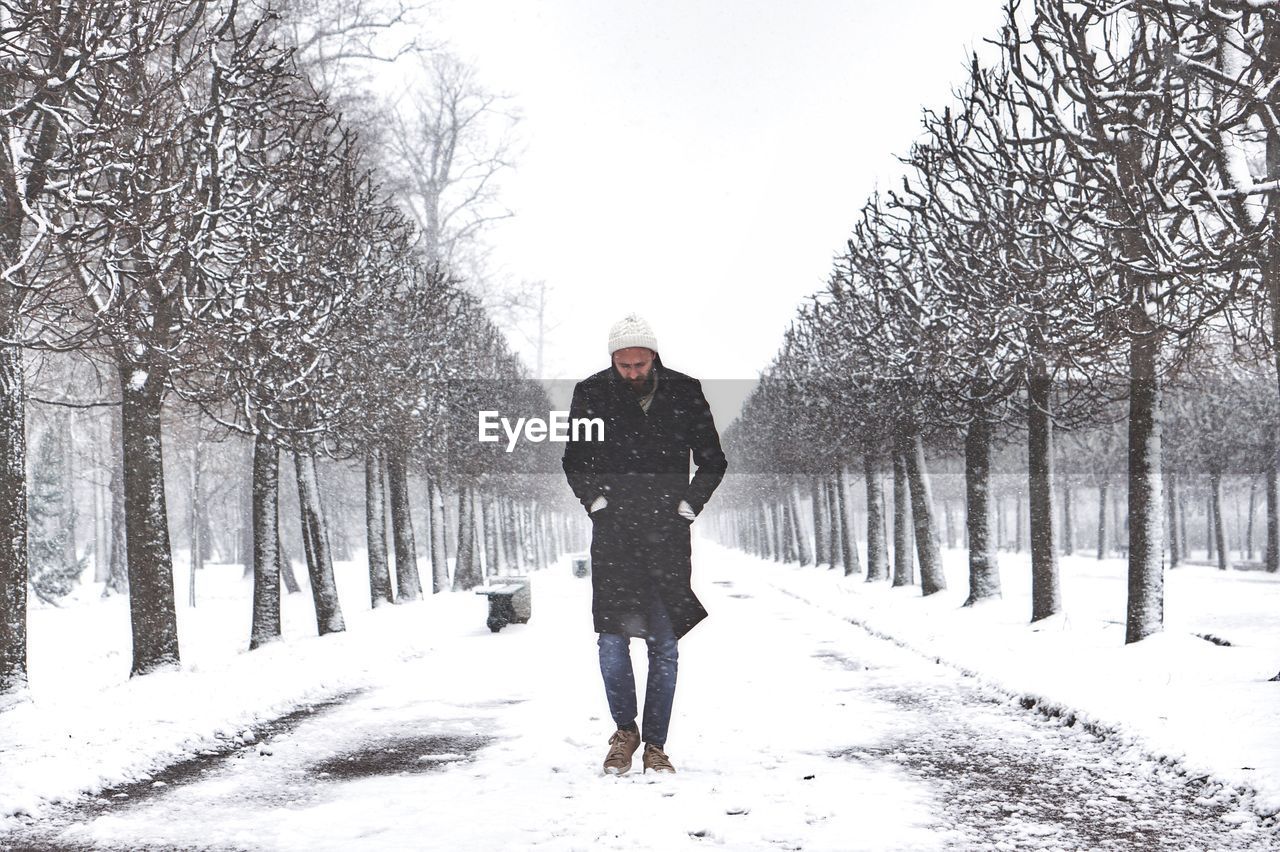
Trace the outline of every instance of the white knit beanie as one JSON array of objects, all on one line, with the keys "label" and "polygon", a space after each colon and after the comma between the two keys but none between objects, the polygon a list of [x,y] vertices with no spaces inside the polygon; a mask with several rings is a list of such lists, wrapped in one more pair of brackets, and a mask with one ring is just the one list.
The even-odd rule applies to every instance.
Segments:
[{"label": "white knit beanie", "polygon": [[609,337],[609,351],[610,355],[620,349],[632,347],[646,347],[656,352],[658,347],[655,335],[647,322],[637,314],[631,313],[613,325],[610,330]]}]

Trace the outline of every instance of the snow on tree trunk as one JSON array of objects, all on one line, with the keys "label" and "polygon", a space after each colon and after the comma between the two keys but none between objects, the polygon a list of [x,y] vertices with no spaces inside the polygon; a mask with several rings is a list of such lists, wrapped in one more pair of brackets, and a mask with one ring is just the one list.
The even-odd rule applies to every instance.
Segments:
[{"label": "snow on tree trunk", "polygon": [[238,558],[242,564],[244,578],[252,578],[254,570],[253,558],[254,548],[253,477],[252,473],[256,448],[256,441],[249,445],[246,461],[246,468],[251,471],[246,480],[246,487],[236,490],[241,503],[241,522],[238,534]]},{"label": "snow on tree trunk", "polygon": [[121,364],[122,403],[121,414],[122,449],[124,460],[124,502],[130,611],[133,645],[131,675],[144,675],[158,670],[177,667],[180,662],[175,606],[172,561],[165,495],[161,430],[162,378],[128,364]]},{"label": "snow on tree trunk", "polygon": [[260,426],[260,430],[255,438],[252,461],[251,495],[252,511],[252,555],[246,554],[246,561],[251,561],[253,574],[253,593],[250,650],[281,639],[280,591],[279,502],[279,450]]},{"label": "snow on tree trunk", "polygon": [[1221,471],[1215,468],[1210,470],[1209,478],[1210,482],[1210,507],[1213,538],[1217,555],[1217,566],[1219,570],[1227,570],[1231,567],[1230,548],[1227,541],[1222,496],[1222,480]]},{"label": "snow on tree trunk", "polygon": [[1056,614],[1061,610],[1058,560],[1054,532],[1052,419],[1049,378],[1040,365],[1035,365],[1029,384],[1028,438],[1028,493],[1032,574],[1032,623]]},{"label": "snow on tree trunk", "polygon": [[892,583],[894,587],[912,585],[915,580],[914,575],[912,518],[906,457],[909,446],[909,437],[901,434],[895,437],[893,459],[894,515],[894,566]]},{"label": "snow on tree trunk", "polygon": [[760,526],[760,532],[762,552],[763,557],[772,561],[778,561],[773,532],[773,520],[771,514],[769,501],[761,499],[758,505],[758,515]]},{"label": "snow on tree trunk", "polygon": [[965,446],[966,510],[966,524],[969,555],[969,579],[970,593],[963,606],[970,606],[982,600],[1000,597],[1001,593],[998,561],[993,533],[994,508],[990,469],[990,453],[991,439],[989,422],[977,416],[971,423],[967,431]]},{"label": "snow on tree trunk", "polygon": [[[507,569],[511,563],[511,499],[501,495],[498,499],[498,564]],[[570,520],[567,516],[564,520],[564,546],[569,549],[573,549],[572,540],[572,529],[570,525]]]},{"label": "snow on tree trunk", "polygon": [[453,591],[467,591],[481,584],[483,580],[479,573],[474,546],[474,508],[471,487],[465,486],[460,489],[458,539]]},{"label": "snow on tree trunk", "polygon": [[920,565],[920,578],[923,595],[927,596],[947,589],[942,563],[940,535],[933,505],[932,490],[925,457],[922,436],[917,432],[912,435],[906,458],[916,546]]},{"label": "snow on tree trunk", "polygon": [[1129,472],[1128,595],[1126,614],[1126,644],[1139,641],[1161,630],[1163,621],[1163,579],[1162,552],[1161,405],[1159,384],[1156,371],[1159,345],[1157,336],[1142,308],[1138,307],[1134,312],[1138,324],[1131,337],[1130,362],[1130,399],[1128,465]]},{"label": "snow on tree trunk", "polygon": [[[488,521],[483,493],[477,489],[472,492],[472,526],[475,532],[473,539],[473,558],[475,562],[477,572],[482,579],[492,575],[491,566],[488,562],[484,540],[484,528]],[[534,534],[534,551],[537,564],[541,564],[541,557],[543,545],[541,533],[542,529],[535,513]]]},{"label": "snow on tree trunk", "polygon": [[[492,576],[500,574],[499,565],[499,538],[501,511],[500,499],[495,496],[485,501],[484,524],[482,537],[488,574]],[[553,549],[558,549],[558,530],[555,531],[556,540],[552,542]]]},{"label": "snow on tree trunk", "polygon": [[372,608],[394,601],[389,568],[386,537],[386,510],[384,495],[383,455],[378,449],[371,449],[365,456],[366,514],[366,532],[371,601]]},{"label": "snow on tree trunk", "polygon": [[862,573],[862,569],[857,548],[854,523],[846,484],[845,467],[842,463],[837,469],[832,479],[832,488],[835,499],[833,514],[838,515],[839,547],[844,566],[846,576]]},{"label": "snow on tree trunk", "polygon": [[321,505],[314,457],[309,453],[300,450],[294,452],[295,469],[303,527],[304,540],[309,551],[308,567],[319,635],[345,631],[345,626],[337,593],[324,513]]},{"label": "snow on tree trunk", "polygon": [[191,463],[189,530],[189,551],[190,555],[188,575],[189,581],[189,593],[188,606],[196,607],[196,571],[203,568],[201,557],[200,502],[201,504],[200,459],[199,439],[197,438],[192,444]]},{"label": "snow on tree trunk", "polygon": [[798,560],[795,542],[795,535],[793,529],[793,520],[790,510],[790,502],[785,493],[777,503],[777,511],[780,522],[780,529],[782,538],[781,545],[784,564]]},{"label": "snow on tree trunk", "polygon": [[812,508],[812,524],[814,540],[814,559],[815,565],[827,564],[829,569],[836,567],[836,563],[829,553],[830,544],[827,533],[827,519],[824,518],[826,501],[824,496],[822,478],[815,475],[810,477],[810,497]]},{"label": "snow on tree trunk", "polygon": [[411,515],[406,452],[400,448],[390,448],[385,455],[390,495],[396,574],[396,592],[397,602],[408,602],[420,599],[422,594],[416,555],[416,544]]},{"label": "snow on tree trunk", "polygon": [[277,528],[277,562],[279,575],[288,594],[300,593],[301,588],[293,569],[292,561],[284,545],[283,539],[280,535]]},{"label": "snow on tree trunk", "polygon": [[885,518],[883,487],[878,463],[874,454],[869,452],[864,454],[864,467],[867,513],[867,582],[885,580],[889,574],[887,554],[887,544],[884,530]]},{"label": "snow on tree trunk", "polygon": [[516,501],[507,497],[504,501],[501,559],[503,564],[510,567],[519,567],[516,557],[518,553],[516,514]]},{"label": "snow on tree trunk", "polygon": [[842,509],[838,492],[842,484],[838,475],[827,476],[822,490],[824,498],[824,510],[828,519],[826,547],[833,567],[846,567],[846,576],[849,572],[846,566],[842,538],[845,525],[844,511]]},{"label": "snow on tree trunk", "polygon": [[795,538],[795,543],[798,562],[802,566],[806,566],[812,563],[812,556],[808,541],[808,536],[802,521],[802,513],[797,482],[792,484],[787,490],[788,505],[792,522],[791,528]]},{"label": "snow on tree trunk", "polygon": [[429,477],[429,492],[431,537],[430,535],[433,584],[433,593],[439,593],[448,589],[449,585],[446,550],[444,505],[442,492],[435,477]]},{"label": "snow on tree trunk", "polygon": [[[25,419],[25,391],[21,349],[6,345],[0,347],[0,706],[25,696],[27,684],[27,588],[28,584]],[[10,305],[0,306],[0,317],[5,323],[0,335],[10,337],[14,329]]]}]

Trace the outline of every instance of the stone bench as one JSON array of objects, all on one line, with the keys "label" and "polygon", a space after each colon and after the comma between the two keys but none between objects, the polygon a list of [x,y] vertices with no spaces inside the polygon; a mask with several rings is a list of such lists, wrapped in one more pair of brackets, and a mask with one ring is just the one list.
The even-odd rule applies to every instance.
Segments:
[{"label": "stone bench", "polygon": [[487,625],[492,632],[497,632],[510,623],[527,623],[531,616],[531,598],[529,580],[522,577],[501,578],[500,583],[476,589],[476,594],[487,596],[489,600]]}]

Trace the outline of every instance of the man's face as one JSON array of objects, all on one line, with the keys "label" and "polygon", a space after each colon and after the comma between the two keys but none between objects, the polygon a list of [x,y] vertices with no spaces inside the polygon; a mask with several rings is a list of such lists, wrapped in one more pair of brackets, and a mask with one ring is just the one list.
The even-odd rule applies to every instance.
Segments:
[{"label": "man's face", "polygon": [[615,351],[612,356],[614,366],[620,374],[635,391],[644,391],[649,382],[655,353],[646,347],[630,347]]}]

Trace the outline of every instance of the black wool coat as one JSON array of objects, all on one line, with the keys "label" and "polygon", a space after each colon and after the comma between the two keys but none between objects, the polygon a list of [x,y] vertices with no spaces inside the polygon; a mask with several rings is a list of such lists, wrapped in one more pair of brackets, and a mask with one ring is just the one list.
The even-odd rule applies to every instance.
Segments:
[{"label": "black wool coat", "polygon": [[[682,637],[708,614],[691,588],[691,522],[676,512],[683,499],[699,514],[727,471],[727,463],[700,381],[662,365],[657,355],[652,369],[658,373],[658,385],[647,414],[640,406],[638,395],[612,365],[575,385],[569,418],[602,418],[604,425],[604,441],[569,440],[562,462],[570,486],[592,519],[591,547],[594,630],[642,638],[648,631],[642,603],[654,589],[666,606],[677,638]],[[589,507],[602,494],[609,505],[590,514]],[[698,469],[690,480],[690,454]]]}]

